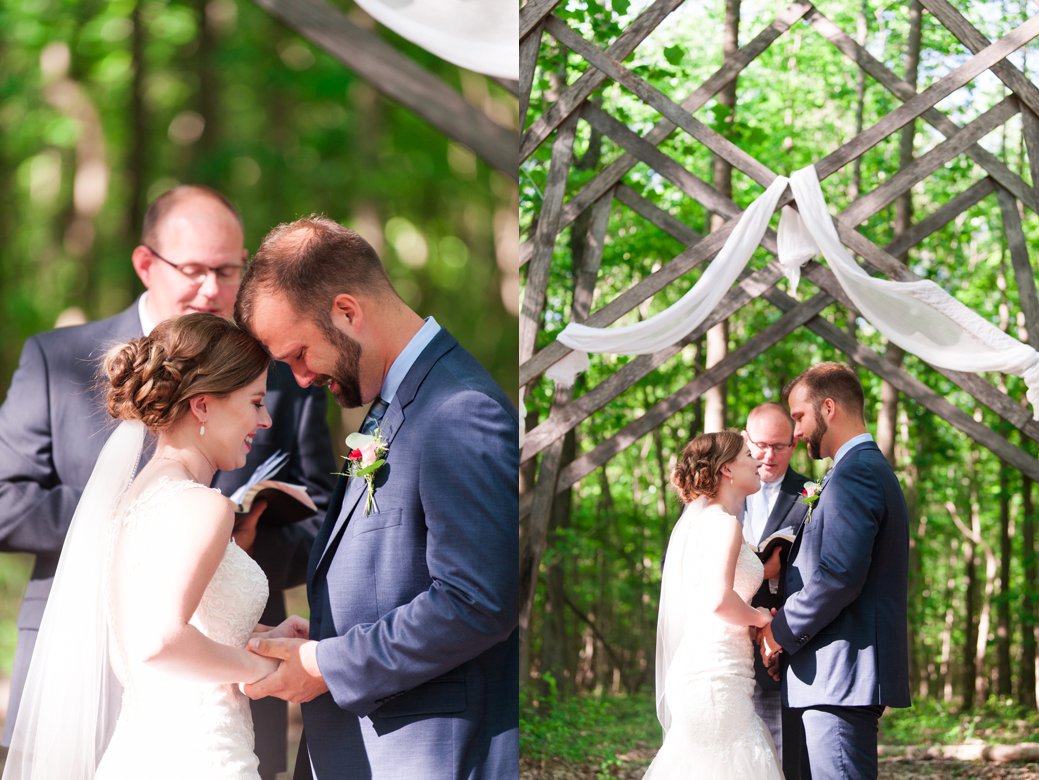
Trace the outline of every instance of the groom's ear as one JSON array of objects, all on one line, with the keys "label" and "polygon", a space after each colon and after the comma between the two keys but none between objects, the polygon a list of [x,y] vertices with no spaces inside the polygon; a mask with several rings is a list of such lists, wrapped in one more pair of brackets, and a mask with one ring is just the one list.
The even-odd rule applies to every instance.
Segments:
[{"label": "groom's ear", "polygon": [[331,315],[332,323],[343,332],[355,338],[359,330],[363,325],[364,317],[362,308],[356,298],[350,294],[342,293],[333,298]]}]

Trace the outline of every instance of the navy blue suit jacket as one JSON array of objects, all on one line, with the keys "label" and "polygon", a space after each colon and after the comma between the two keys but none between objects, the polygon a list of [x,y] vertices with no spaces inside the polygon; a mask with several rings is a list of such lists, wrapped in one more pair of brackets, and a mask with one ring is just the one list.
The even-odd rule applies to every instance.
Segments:
[{"label": "navy blue suit jacket", "polygon": [[[35,554],[35,563],[18,618],[19,634],[11,685],[10,713],[16,713],[35,640],[67,529],[101,449],[117,423],[107,415],[97,381],[100,361],[108,347],[142,335],[137,303],[113,317],[79,326],[57,329],[30,337],[25,343],[4,404],[0,408],[0,550]],[[269,371],[266,404],[272,418],[272,428],[259,431],[245,466],[241,470],[218,474],[213,484],[229,496],[274,449],[289,451],[291,459],[277,478],[305,485],[319,507],[326,507],[333,483],[335,463],[325,416],[324,392],[298,388],[287,366],[275,362]],[[261,524],[253,554],[270,578],[271,597],[262,620],[274,624],[285,618],[284,589],[304,582],[311,543],[320,519],[274,530]],[[266,767],[285,768],[285,707],[267,701],[259,706],[271,712],[269,725],[263,714],[256,718],[258,752]],[[14,717],[6,718],[3,744],[8,744]]]},{"label": "navy blue suit jacket", "polygon": [[908,512],[898,479],[873,441],[856,445],[835,465],[808,520],[801,526],[785,576],[785,603],[772,622],[773,635],[783,648],[783,704],[796,708],[820,705],[853,706],[885,705],[895,707],[909,706],[907,613],[908,545]]},{"label": "navy blue suit jacket", "polygon": [[380,425],[389,446],[385,464],[376,475],[376,509],[365,515],[365,481],[341,479],[312,552],[308,582],[311,611],[310,635],[318,641],[317,659],[330,692],[302,705],[305,741],[314,771],[319,780],[382,777],[516,778],[518,774],[518,421],[513,405],[478,362],[443,329],[423,351],[402,382]]}]

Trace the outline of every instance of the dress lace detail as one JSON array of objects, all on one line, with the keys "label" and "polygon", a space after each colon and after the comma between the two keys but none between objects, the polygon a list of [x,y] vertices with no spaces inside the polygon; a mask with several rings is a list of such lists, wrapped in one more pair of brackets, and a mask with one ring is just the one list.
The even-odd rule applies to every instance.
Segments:
[{"label": "dress lace detail", "polygon": [[[782,776],[768,729],[753,708],[753,647],[747,627],[725,622],[711,613],[697,596],[704,588],[700,524],[718,523],[724,510],[710,505],[697,512],[684,514],[672,535],[667,554],[661,601],[662,605],[660,632],[679,627],[668,636],[674,645],[664,684],[664,698],[670,721],[663,744],[645,776],[651,780],[677,780],[681,778],[710,778],[714,780],[781,780]],[[763,565],[746,544],[741,545],[734,576],[734,591],[748,603],[763,580]]]},{"label": "dress lace detail", "polygon": [[[114,734],[98,768],[95,780],[127,780],[147,777],[174,780],[257,780],[258,774],[252,721],[248,701],[235,685],[196,682],[126,661],[121,626],[110,624],[113,667],[124,688],[122,707]],[[268,584],[261,568],[231,539],[190,623],[209,638],[227,645],[244,647],[268,599]],[[190,489],[211,489],[193,482],[162,478],[128,503],[113,525],[116,530],[132,525],[136,533],[148,534],[148,521],[167,522],[154,516],[157,507],[167,508],[178,494]],[[109,588],[109,615],[117,614],[111,608],[113,593]]]}]

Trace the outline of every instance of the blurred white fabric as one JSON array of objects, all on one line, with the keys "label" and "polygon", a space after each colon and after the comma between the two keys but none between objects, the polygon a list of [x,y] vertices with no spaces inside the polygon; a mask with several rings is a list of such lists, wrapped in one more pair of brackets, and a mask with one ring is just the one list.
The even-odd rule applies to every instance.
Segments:
[{"label": "blurred white fabric", "polygon": [[519,46],[519,5],[513,0],[356,0],[357,4],[376,20],[403,37],[447,61],[464,68],[503,79],[518,80]]}]

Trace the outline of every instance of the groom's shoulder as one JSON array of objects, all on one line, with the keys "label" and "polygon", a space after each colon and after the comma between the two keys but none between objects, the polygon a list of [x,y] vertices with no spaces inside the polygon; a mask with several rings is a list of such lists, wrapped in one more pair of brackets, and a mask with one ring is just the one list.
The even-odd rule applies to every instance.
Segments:
[{"label": "groom's shoulder", "polygon": [[447,334],[449,338],[447,350],[439,357],[423,384],[422,392],[439,399],[438,404],[463,396],[474,398],[483,396],[514,417],[517,415],[514,405],[505,393],[482,364],[454,338]]}]

